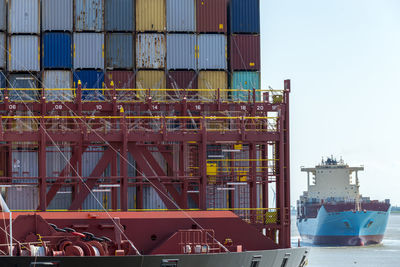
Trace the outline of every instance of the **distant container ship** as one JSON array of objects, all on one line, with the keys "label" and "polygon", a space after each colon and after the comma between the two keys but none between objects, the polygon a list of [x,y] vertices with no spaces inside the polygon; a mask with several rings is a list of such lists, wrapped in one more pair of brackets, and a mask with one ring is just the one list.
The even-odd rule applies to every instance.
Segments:
[{"label": "distant container ship", "polygon": [[[364,167],[350,167],[341,160],[338,161],[332,157],[313,168],[302,168],[301,171],[307,172],[308,186],[308,190],[304,192],[297,204],[297,227],[302,238],[311,240],[316,245],[360,246],[380,243],[384,236],[391,208],[390,201],[386,200],[382,202],[376,200],[372,200],[368,197],[362,197],[359,193],[359,185],[358,172],[364,170]],[[314,176],[310,182],[310,173]]]}]

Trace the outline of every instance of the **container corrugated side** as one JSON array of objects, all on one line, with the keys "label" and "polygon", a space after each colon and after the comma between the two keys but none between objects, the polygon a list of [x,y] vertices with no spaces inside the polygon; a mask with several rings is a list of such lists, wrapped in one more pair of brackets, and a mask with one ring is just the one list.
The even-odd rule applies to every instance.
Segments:
[{"label": "container corrugated side", "polygon": [[[170,71],[166,73],[167,89],[198,89],[198,74],[194,71]],[[176,101],[182,98],[184,93],[183,90],[177,90],[175,91],[168,91],[167,96],[167,100],[172,100]],[[187,91],[186,94],[188,100],[197,100],[197,91]]]},{"label": "container corrugated side", "polygon": [[74,53],[74,69],[83,69],[87,68],[98,69],[104,69],[104,34],[100,33],[74,33],[73,37],[74,39]]},{"label": "container corrugated side", "polygon": [[40,57],[40,40],[38,36],[28,35],[14,35],[9,38],[9,52],[8,71],[40,71],[40,63],[39,65]]},{"label": "container corrugated side", "polygon": [[167,34],[167,69],[189,69],[193,70],[197,69],[196,49],[197,39],[196,34]]},{"label": "container corrugated side", "polygon": [[135,6],[135,0],[105,0],[105,31],[135,31],[135,16],[134,18],[135,12],[134,13]]},{"label": "container corrugated side", "polygon": [[167,208],[157,192],[152,186],[144,186],[143,189],[143,208],[146,209],[165,209]]},{"label": "container corrugated side", "polygon": [[5,69],[6,67],[6,55],[7,51],[6,38],[6,34],[4,33],[0,33],[0,69]]},{"label": "container corrugated side", "polygon": [[52,200],[49,204],[47,208],[47,210],[53,211],[52,210],[58,211],[61,210],[66,210],[70,207],[72,200],[72,194],[73,190],[72,186],[64,186],[60,188],[60,189]]},{"label": "container corrugated side", "polygon": [[204,33],[226,33],[228,28],[227,23],[227,0],[198,0],[196,8],[197,15],[196,13],[197,25],[197,32]]},{"label": "container corrugated side", "polygon": [[38,206],[39,202],[39,194],[38,187],[10,187],[12,188],[7,188],[6,193],[6,202],[9,208],[12,210],[29,211],[36,210]]},{"label": "container corrugated side", "polygon": [[42,38],[42,67],[45,69],[68,69],[72,68],[72,38],[71,34],[67,33],[43,33]]},{"label": "container corrugated side", "polygon": [[6,28],[7,22],[6,23],[7,16],[7,4],[6,0],[0,0],[0,31],[6,31],[7,27]]},{"label": "container corrugated side", "polygon": [[73,28],[73,0],[41,0],[42,14],[42,31],[68,31],[72,32]]},{"label": "container corrugated side", "polygon": [[[67,89],[73,88],[72,75],[72,71],[64,71],[43,71],[43,76],[42,81],[44,89],[53,89],[51,90],[45,90],[46,101],[73,101],[73,91]],[[64,90],[52,90],[57,88],[60,88]]]},{"label": "container corrugated side", "polygon": [[75,31],[94,31],[99,32],[104,30],[104,0],[74,0],[74,11],[75,16],[74,23]]},{"label": "container corrugated side", "polygon": [[227,68],[227,36],[220,34],[200,34],[197,41],[198,49],[197,55],[198,59],[198,69],[203,70],[222,70]]},{"label": "container corrugated side", "polygon": [[[135,73],[132,71],[108,71],[105,75],[105,82],[106,88],[114,88],[110,85],[112,80],[116,89],[131,89],[135,88],[135,84],[136,82],[135,77]],[[135,91],[128,90],[126,91],[116,91],[118,101],[130,101],[135,100]]]},{"label": "container corrugated side", "polygon": [[8,33],[40,33],[40,0],[9,0],[8,7]]},{"label": "container corrugated side", "polygon": [[148,33],[142,34],[137,34],[136,39],[136,69],[163,69],[165,66],[166,48],[166,44],[165,35],[161,34]]},{"label": "container corrugated side", "polygon": [[166,30],[166,6],[165,0],[136,0],[136,31],[141,32],[162,32]]},{"label": "container corrugated side", "polygon": [[111,209],[111,189],[101,189],[95,188],[87,197],[84,201],[82,205],[82,209],[85,210],[102,210],[103,212],[103,208],[106,209]]},{"label": "container corrugated side", "polygon": [[37,180],[33,179],[25,179],[22,177],[38,177],[38,151],[32,150],[28,148],[23,148],[25,149],[20,151],[16,150],[12,150],[12,177],[20,178],[22,179],[13,179],[13,183],[37,183]]},{"label": "container corrugated side", "polygon": [[249,33],[260,34],[260,4],[259,0],[248,0],[244,1],[240,0],[231,0],[229,5],[230,13],[230,30],[231,34],[238,33]]},{"label": "container corrugated side", "polygon": [[[232,91],[231,97],[233,101],[249,101],[249,91],[250,93],[250,100],[252,100],[252,89],[260,89],[260,72],[245,72],[241,71],[232,73],[231,88],[238,91]],[[256,100],[260,102],[261,96],[260,92],[256,92]],[[243,90],[245,91],[240,91],[238,90]]]},{"label": "container corrugated side", "polygon": [[0,99],[3,100],[4,94],[4,89],[6,86],[6,78],[4,72],[0,71],[0,89],[1,87],[0,94]]},{"label": "container corrugated side", "polygon": [[37,77],[33,76],[30,74],[10,74],[8,78],[9,83],[8,88],[9,86],[9,99],[12,101],[22,101],[20,100],[29,101],[35,101],[37,100],[39,95],[39,91],[37,90],[19,90],[16,88],[38,88],[38,86]]},{"label": "container corrugated side", "polygon": [[[166,80],[164,71],[163,71],[142,70],[137,72],[136,77],[136,88],[143,89],[165,89],[166,87]],[[151,94],[152,98],[154,101],[159,100],[164,100],[165,98],[165,91],[152,91]],[[144,100],[147,93],[146,91],[139,91],[138,90],[137,95],[140,100]]]},{"label": "container corrugated side", "polygon": [[260,35],[231,35],[230,42],[230,64],[231,70],[246,70],[244,71],[253,70],[260,70]]},{"label": "container corrugated side", "polygon": [[196,30],[195,4],[195,0],[166,0],[166,13],[167,27],[167,31],[172,32],[195,32]]},{"label": "container corrugated side", "polygon": [[74,71],[73,76],[74,88],[77,88],[79,79],[81,81],[82,91],[82,100],[89,101],[104,100],[103,90],[83,90],[86,89],[99,89],[104,88],[104,74],[102,71],[90,70],[82,70],[80,71]]},{"label": "container corrugated side", "polygon": [[[213,100],[217,99],[217,95],[218,93],[217,89],[228,89],[228,73],[224,71],[200,71],[198,77],[198,89],[214,89],[216,90],[204,91],[200,91],[198,96],[202,99],[207,100]],[[220,90],[220,98],[225,101],[228,100],[228,91],[224,90]]]},{"label": "container corrugated side", "polygon": [[106,35],[106,68],[111,69],[132,69],[134,66],[134,59],[133,52],[134,54],[133,41],[133,35],[129,33],[111,33]]},{"label": "container corrugated side", "polygon": [[71,152],[72,150],[70,146],[65,146],[62,144],[58,144],[58,147],[54,146],[50,146],[46,148],[46,177],[51,178],[55,178],[59,177],[61,172],[65,169],[73,170],[72,169],[68,162],[70,159],[72,154]]}]

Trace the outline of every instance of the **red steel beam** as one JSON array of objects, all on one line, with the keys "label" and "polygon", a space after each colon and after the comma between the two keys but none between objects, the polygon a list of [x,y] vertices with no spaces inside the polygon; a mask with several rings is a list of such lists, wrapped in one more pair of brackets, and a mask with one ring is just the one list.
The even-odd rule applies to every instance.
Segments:
[{"label": "red steel beam", "polygon": [[[145,176],[158,176],[157,172],[153,168],[157,169],[157,164],[159,168],[159,166],[157,162],[156,166],[152,166],[148,159],[151,158],[149,155],[145,156],[143,152],[144,149],[139,147],[134,144],[128,144],[128,150],[132,155],[138,165]],[[169,197],[169,193],[163,184],[157,179],[149,178],[150,181],[155,188],[156,191],[168,209],[175,209],[177,208],[173,200]],[[154,158],[153,159],[155,162]]]}]

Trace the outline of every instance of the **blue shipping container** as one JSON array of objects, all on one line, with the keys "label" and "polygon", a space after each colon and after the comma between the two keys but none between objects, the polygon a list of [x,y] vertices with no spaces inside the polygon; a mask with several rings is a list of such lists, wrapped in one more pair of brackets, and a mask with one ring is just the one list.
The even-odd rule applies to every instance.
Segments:
[{"label": "blue shipping container", "polygon": [[135,21],[134,14],[135,16],[134,7],[135,0],[105,0],[105,27],[106,31],[126,31],[128,32],[135,31],[134,24]]},{"label": "blue shipping container", "polygon": [[3,72],[0,72],[0,89],[1,87],[0,93],[1,91],[0,96],[0,100],[3,100],[4,94],[4,89],[6,86],[6,79]]},{"label": "blue shipping container", "polygon": [[196,32],[196,25],[195,4],[195,0],[166,0],[166,9],[167,27],[167,31],[172,32]]},{"label": "blue shipping container", "polygon": [[[249,90],[250,92],[250,101],[252,101],[252,97],[253,89],[260,89],[260,72],[233,72],[232,76],[231,85],[231,89],[236,90],[232,92],[231,97],[233,101],[248,101],[249,97]],[[256,91],[256,101],[261,101],[261,93]]]},{"label": "blue shipping container", "polygon": [[231,0],[230,5],[230,27],[231,33],[247,33],[260,34],[260,4],[259,0]]},{"label": "blue shipping container", "polygon": [[97,89],[104,88],[104,74],[102,71],[90,70],[82,70],[80,71],[75,71],[73,75],[74,88],[78,88],[78,80],[82,81],[81,82],[82,90],[82,100],[89,101],[104,100],[103,90],[83,90],[86,89]]},{"label": "blue shipping container", "polygon": [[42,43],[42,60],[43,68],[48,69],[68,69],[72,68],[72,38],[70,34],[66,33],[45,33],[42,38],[43,38]]}]

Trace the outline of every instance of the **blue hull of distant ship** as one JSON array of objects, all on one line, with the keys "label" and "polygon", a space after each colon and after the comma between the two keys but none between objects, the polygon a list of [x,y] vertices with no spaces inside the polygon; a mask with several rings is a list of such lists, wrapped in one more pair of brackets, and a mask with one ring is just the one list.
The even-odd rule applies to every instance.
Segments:
[{"label": "blue hull of distant ship", "polygon": [[376,244],[380,243],[383,238],[389,218],[390,210],[386,211],[360,211],[356,212],[352,211],[334,212],[327,212],[323,205],[320,209],[316,218],[300,219],[297,220],[297,226],[300,234],[303,239],[309,239],[316,245],[352,246]]}]

